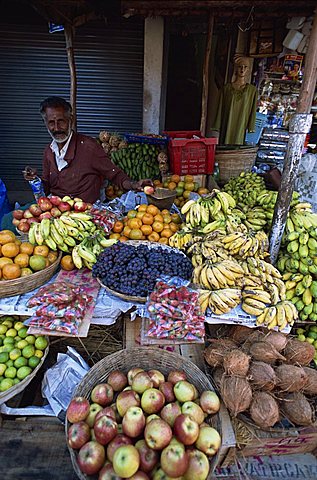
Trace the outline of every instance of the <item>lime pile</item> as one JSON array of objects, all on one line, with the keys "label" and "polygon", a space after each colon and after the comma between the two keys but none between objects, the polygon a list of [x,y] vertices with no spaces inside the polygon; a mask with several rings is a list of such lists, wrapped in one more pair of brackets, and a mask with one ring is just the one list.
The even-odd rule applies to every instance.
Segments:
[{"label": "lime pile", "polygon": [[47,339],[43,336],[37,335],[28,335],[27,331],[28,327],[21,322],[18,317],[12,316],[4,316],[0,318],[0,392],[3,392],[24,380],[41,361],[48,343]]},{"label": "lime pile", "polygon": [[317,367],[317,325],[309,325],[311,326],[307,326],[304,328],[297,328],[296,332],[298,340],[307,342],[313,345],[315,349],[315,351],[314,362]]}]

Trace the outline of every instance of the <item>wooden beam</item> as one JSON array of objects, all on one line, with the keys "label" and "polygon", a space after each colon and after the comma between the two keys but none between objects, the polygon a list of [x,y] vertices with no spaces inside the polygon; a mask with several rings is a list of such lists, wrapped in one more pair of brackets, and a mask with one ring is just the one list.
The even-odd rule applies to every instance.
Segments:
[{"label": "wooden beam", "polygon": [[202,100],[201,117],[200,130],[205,137],[206,131],[207,114],[208,104],[209,79],[209,73],[210,57],[212,44],[212,40],[214,21],[214,16],[211,14],[209,14],[208,23],[208,29],[207,33],[205,55],[203,69],[203,79]]},{"label": "wooden beam", "polygon": [[72,126],[75,131],[77,130],[77,109],[76,105],[77,93],[77,81],[75,60],[74,53],[73,44],[74,32],[74,28],[71,24],[64,25],[64,31],[65,37],[68,62],[70,73],[70,103],[72,107],[73,115],[73,124]]}]

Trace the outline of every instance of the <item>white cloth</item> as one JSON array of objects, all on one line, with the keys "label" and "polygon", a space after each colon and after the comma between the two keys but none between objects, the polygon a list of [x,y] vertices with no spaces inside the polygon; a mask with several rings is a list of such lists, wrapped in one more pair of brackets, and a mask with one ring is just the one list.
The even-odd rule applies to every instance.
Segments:
[{"label": "white cloth", "polygon": [[58,170],[60,171],[68,165],[67,161],[64,160],[65,155],[67,151],[73,132],[71,132],[71,134],[66,143],[60,151],[58,145],[58,144],[54,139],[50,145],[51,150],[55,153],[55,158]]}]

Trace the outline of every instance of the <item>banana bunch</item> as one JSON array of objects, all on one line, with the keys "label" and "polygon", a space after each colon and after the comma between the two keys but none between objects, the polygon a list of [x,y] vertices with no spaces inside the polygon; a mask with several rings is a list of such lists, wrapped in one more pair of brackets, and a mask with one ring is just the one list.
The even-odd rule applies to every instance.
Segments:
[{"label": "banana bunch", "polygon": [[241,308],[248,314],[257,316],[261,314],[266,307],[272,303],[270,294],[261,288],[259,286],[258,288],[254,287],[253,289],[244,288],[242,292],[242,303]]},{"label": "banana bunch", "polygon": [[206,261],[210,261],[213,263],[224,260],[233,260],[233,257],[224,249],[220,239],[221,239],[221,235],[217,235],[218,231],[216,231],[204,237],[196,237],[196,240],[191,242],[186,246],[185,251],[187,256],[191,257],[191,260],[194,267],[204,264]]},{"label": "banana bunch", "polygon": [[243,221],[244,224],[251,230],[257,231],[262,230],[267,228],[269,222],[273,217],[273,209],[269,215],[272,218],[268,218],[268,210],[263,210],[265,209],[261,206],[256,206],[251,209],[248,209],[245,216],[246,217]]},{"label": "banana bunch", "polygon": [[55,251],[58,250],[69,253],[71,248],[75,247],[76,244],[80,242],[85,238],[89,236],[95,231],[97,227],[91,220],[90,215],[82,212],[67,212],[59,217],[52,219],[44,219],[39,223],[32,223],[28,234],[29,242],[34,245],[47,245],[50,249]]},{"label": "banana bunch", "polygon": [[233,309],[239,305],[241,298],[241,290],[236,288],[223,288],[225,289],[214,290],[216,291],[204,290],[200,290],[199,295],[199,303],[202,311],[204,314],[209,306],[211,312],[217,315],[221,315],[229,312]]},{"label": "banana bunch", "polygon": [[224,185],[224,190],[230,194],[236,201],[239,206],[247,206],[251,207],[255,205],[257,201],[258,196],[264,191],[266,191],[264,179],[256,173],[250,172],[241,172],[239,176],[231,178],[228,183]]},{"label": "banana bunch", "polygon": [[74,246],[71,253],[74,265],[79,269],[86,267],[91,270],[94,263],[96,263],[98,255],[102,252],[104,248],[111,246],[116,243],[117,243],[118,239],[106,239],[100,231],[98,233],[90,237],[83,240],[77,245]]},{"label": "banana bunch", "polygon": [[189,230],[182,229],[174,233],[169,239],[169,246],[180,249],[181,250],[185,249],[188,244],[190,243],[193,238],[193,233]]},{"label": "banana bunch", "polygon": [[227,260],[223,260],[214,264],[210,261],[195,267],[193,273],[193,283],[198,284],[209,290],[219,290],[234,287],[240,284],[239,280],[243,278],[244,273],[241,267],[236,261]]},{"label": "banana bunch", "polygon": [[257,326],[264,326],[269,329],[278,328],[278,330],[283,330],[288,324],[292,326],[298,318],[298,313],[296,308],[293,303],[287,300],[284,300],[274,305],[264,308],[261,313],[257,316],[256,321]]},{"label": "banana bunch", "polygon": [[227,235],[222,238],[222,242],[225,249],[229,251],[231,255],[237,255],[241,258],[244,259],[248,257],[253,257],[257,256],[263,258],[268,255],[269,242],[267,236],[264,231],[260,231],[254,234],[252,233],[244,233],[240,232],[232,233]]}]

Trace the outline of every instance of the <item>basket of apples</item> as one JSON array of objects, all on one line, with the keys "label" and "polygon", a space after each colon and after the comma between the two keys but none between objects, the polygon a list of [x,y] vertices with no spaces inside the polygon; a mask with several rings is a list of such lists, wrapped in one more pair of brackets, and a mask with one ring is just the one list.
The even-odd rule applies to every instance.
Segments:
[{"label": "basket of apples", "polygon": [[222,429],[221,417],[219,413],[220,401],[205,374],[195,364],[179,355],[156,348],[149,347],[122,350],[106,357],[93,366],[81,381],[67,409],[65,430],[67,444],[69,449],[74,470],[80,479],[106,480],[112,478],[127,478],[131,480],[167,480],[172,478],[186,480],[203,480],[210,479],[218,463]]}]

